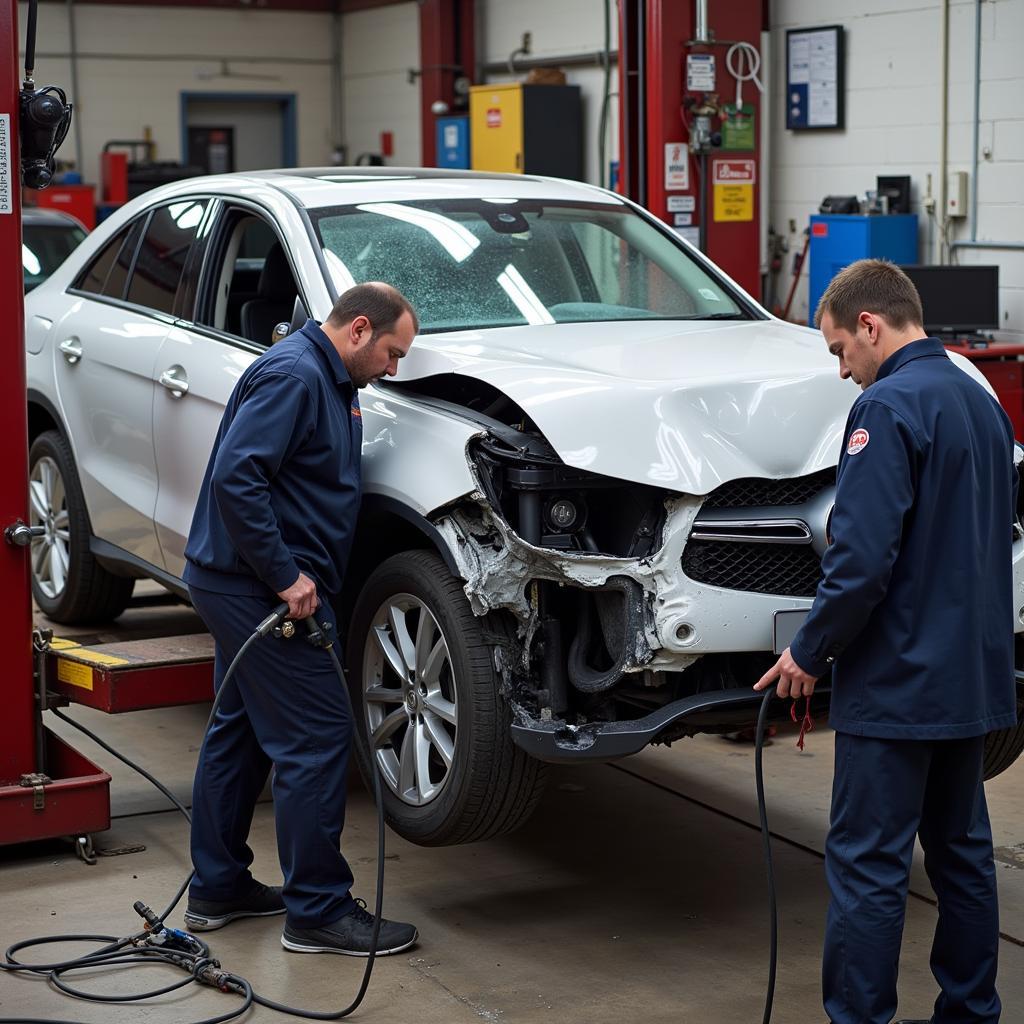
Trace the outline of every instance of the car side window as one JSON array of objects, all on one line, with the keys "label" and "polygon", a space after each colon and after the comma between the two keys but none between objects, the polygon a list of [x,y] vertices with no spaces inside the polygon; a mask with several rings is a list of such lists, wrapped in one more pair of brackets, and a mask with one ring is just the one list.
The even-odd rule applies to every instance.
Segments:
[{"label": "car side window", "polygon": [[[123,292],[123,287],[138,238],[146,219],[142,216],[125,227],[112,238],[94,258],[74,283],[73,287],[87,292],[120,298]],[[111,282],[112,272],[119,259],[124,271],[119,276],[114,274],[115,280]]]},{"label": "car side window", "polygon": [[173,314],[175,298],[189,251],[204,213],[208,200],[187,199],[156,208],[151,215],[132,272],[126,296],[128,302],[167,314]]},{"label": "car side window", "polygon": [[298,289],[284,247],[269,222],[247,210],[234,209],[226,212],[216,260],[210,261],[209,286],[205,301],[199,304],[196,322],[264,346],[272,344],[274,326],[291,320]]}]

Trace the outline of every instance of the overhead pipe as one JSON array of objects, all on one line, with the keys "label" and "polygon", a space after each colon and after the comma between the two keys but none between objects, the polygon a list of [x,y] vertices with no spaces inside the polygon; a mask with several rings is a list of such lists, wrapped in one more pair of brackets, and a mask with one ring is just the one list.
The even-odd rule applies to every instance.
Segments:
[{"label": "overhead pipe", "polygon": [[[342,0],[335,0],[331,16],[332,21],[331,30],[331,120],[333,153],[331,158],[338,162],[347,163],[347,149],[344,136],[344,115],[343,94],[344,80],[342,64],[343,31],[342,12]],[[345,158],[339,160],[343,153]]]},{"label": "overhead pipe", "polygon": [[975,32],[973,136],[972,143],[972,167],[970,213],[970,240],[975,242],[977,235],[978,205],[979,136],[980,132],[980,93],[981,71],[981,26],[982,19],[981,0],[975,0]]},{"label": "overhead pipe", "polygon": [[[617,50],[598,50],[559,56],[552,56],[532,58],[516,58],[515,63],[515,73],[535,68],[564,67],[605,67],[606,63],[617,64],[619,55]],[[508,59],[488,62],[481,65],[484,75],[498,74],[507,76],[509,74]]]},{"label": "overhead pipe", "polygon": [[707,43],[711,42],[709,35],[708,22],[708,0],[697,0],[695,15],[695,34],[694,43]]},{"label": "overhead pipe", "polygon": [[73,4],[74,0],[67,0],[67,11],[69,35],[71,82],[71,91],[74,103],[77,109],[77,116],[74,121],[74,137],[76,168],[80,174],[84,176],[81,110],[81,100],[79,92],[77,50],[75,16]]},{"label": "overhead pipe", "polygon": [[978,222],[978,188],[980,128],[980,101],[982,41],[982,0],[975,0],[975,15],[974,102],[972,150],[972,171],[970,209],[970,240],[955,241],[950,244],[950,251],[965,249],[1014,251],[1024,251],[1024,243],[1013,241],[993,241],[977,239]]},{"label": "overhead pipe", "polygon": [[947,261],[946,240],[948,225],[947,205],[948,199],[948,112],[949,72],[949,0],[942,0],[941,13],[941,75],[940,156],[939,211],[938,256],[937,263],[943,264]]}]

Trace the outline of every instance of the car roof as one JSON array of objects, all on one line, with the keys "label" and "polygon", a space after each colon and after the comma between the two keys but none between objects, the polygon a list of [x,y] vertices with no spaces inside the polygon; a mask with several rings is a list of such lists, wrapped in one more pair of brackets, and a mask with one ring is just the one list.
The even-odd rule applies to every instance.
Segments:
[{"label": "car roof", "polygon": [[31,226],[50,226],[77,227],[86,230],[84,225],[76,218],[64,212],[47,208],[22,206],[22,223]]},{"label": "car roof", "polygon": [[623,200],[612,193],[580,182],[529,175],[419,168],[377,167],[335,167],[276,169],[189,178],[145,193],[151,201],[200,192],[246,195],[262,187],[285,193],[302,206],[312,208],[357,204],[366,202],[472,198],[501,198],[558,200],[623,205]]}]

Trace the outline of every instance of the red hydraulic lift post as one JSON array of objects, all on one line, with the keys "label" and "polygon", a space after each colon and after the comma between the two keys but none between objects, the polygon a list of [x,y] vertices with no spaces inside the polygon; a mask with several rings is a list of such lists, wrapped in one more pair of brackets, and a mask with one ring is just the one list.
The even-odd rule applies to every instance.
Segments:
[{"label": "red hydraulic lift post", "polygon": [[31,592],[29,578],[30,547],[23,534],[17,544],[11,532],[19,525],[24,531],[28,517],[28,455],[20,187],[19,58],[16,0],[0,0],[0,187],[0,309],[7,310],[7,329],[0,333],[0,423],[0,530],[0,584],[5,625],[5,662],[0,684],[0,845],[68,835],[77,836],[109,828],[109,776],[41,725],[35,702]]},{"label": "red hydraulic lift post", "polygon": [[[707,214],[703,229],[706,254],[752,295],[760,296],[760,205],[763,170],[760,166],[760,136],[768,128],[763,122],[761,96],[753,81],[746,79],[742,94],[746,117],[754,117],[750,133],[732,136],[733,151],[726,148],[732,133],[725,133],[721,114],[736,98],[736,81],[726,65],[731,45],[744,42],[759,51],[766,14],[765,0],[734,0],[730,3],[708,4],[710,39],[696,42],[698,0],[620,0],[619,78],[620,152],[619,190],[680,231],[700,230],[702,212]],[[701,158],[699,134],[691,147],[691,129],[696,127],[696,111],[704,107],[717,111],[709,120],[715,136],[726,136]],[[713,57],[713,88],[688,88],[688,56]],[[726,203],[737,190],[742,193],[742,202]],[[721,186],[721,210],[714,199]]]},{"label": "red hydraulic lift post", "polygon": [[446,101],[451,111],[455,112],[455,80],[460,77],[473,78],[475,62],[473,0],[420,0],[419,9],[420,43],[421,166],[432,167],[437,165],[436,138],[436,117],[431,105],[438,100]]},{"label": "red hydraulic lift post", "polygon": [[[0,378],[0,470],[0,530],[28,519],[28,475],[23,283],[21,260],[21,217],[18,133],[19,103],[19,55],[16,0],[0,2],[0,50],[3,54],[0,91],[0,309],[6,309],[7,330],[0,332],[0,364],[5,368]],[[0,784],[17,783],[22,774],[36,771],[36,752],[32,651],[32,615],[29,579],[29,547],[4,543],[0,545],[0,588],[5,624],[5,663],[0,690],[3,696],[3,713],[0,717]]]}]

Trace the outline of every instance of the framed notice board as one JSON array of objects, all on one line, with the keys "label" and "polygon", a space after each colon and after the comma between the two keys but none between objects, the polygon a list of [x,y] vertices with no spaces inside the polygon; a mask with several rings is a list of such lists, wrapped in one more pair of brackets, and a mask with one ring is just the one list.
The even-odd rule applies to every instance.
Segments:
[{"label": "framed notice board", "polygon": [[788,30],[786,36],[786,128],[795,130],[844,129],[844,76],[844,28],[836,25],[813,28]]}]

